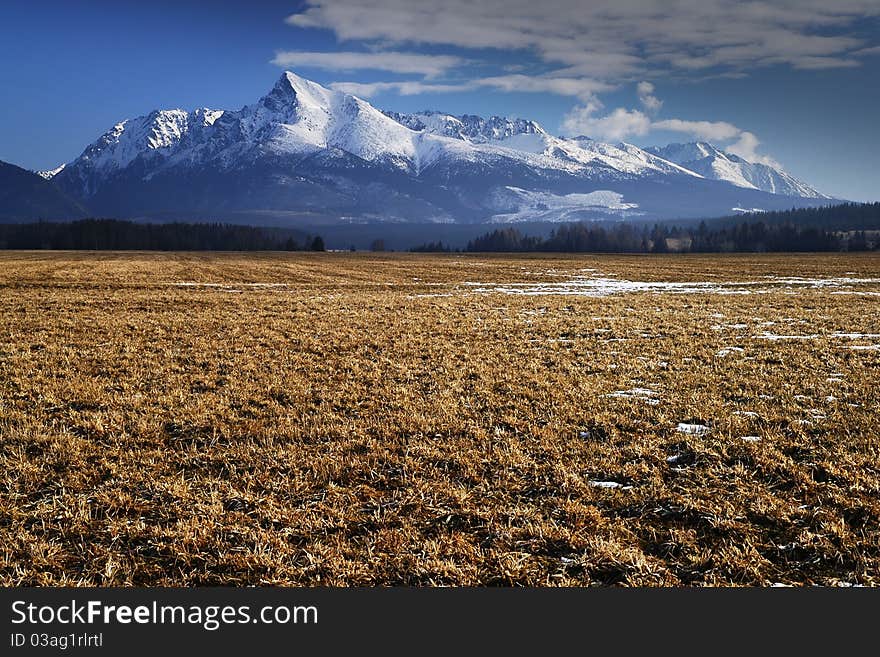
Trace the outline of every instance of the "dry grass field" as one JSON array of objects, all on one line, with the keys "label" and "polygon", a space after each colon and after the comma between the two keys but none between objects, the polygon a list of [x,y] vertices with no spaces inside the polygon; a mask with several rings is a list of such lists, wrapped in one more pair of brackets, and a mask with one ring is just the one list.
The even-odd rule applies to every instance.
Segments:
[{"label": "dry grass field", "polygon": [[880,259],[877,255],[672,257],[287,254],[36,253],[0,254],[0,585],[663,585],[880,584]]}]

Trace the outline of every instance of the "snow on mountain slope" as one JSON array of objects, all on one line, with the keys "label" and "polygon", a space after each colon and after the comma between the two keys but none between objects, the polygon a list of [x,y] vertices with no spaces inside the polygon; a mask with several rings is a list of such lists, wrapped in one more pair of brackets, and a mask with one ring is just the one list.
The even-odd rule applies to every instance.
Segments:
[{"label": "snow on mountain slope", "polygon": [[285,73],[270,93],[255,105],[247,107],[242,111],[241,121],[245,138],[257,139],[266,138],[265,147],[280,152],[292,152],[336,148],[370,161],[383,157],[412,161],[417,158],[418,140],[413,132],[383,114],[361,99],[343,92],[330,90],[290,73]]},{"label": "snow on mountain slope", "polygon": [[649,152],[689,169],[709,179],[725,181],[742,188],[755,189],[779,195],[813,198],[831,198],[785,172],[764,164],[749,162],[738,156],[724,151],[710,144],[703,142],[671,144],[664,147],[655,147],[644,149]]},{"label": "snow on mountain slope", "polygon": [[540,154],[547,157],[570,161],[585,165],[606,167],[621,174],[641,176],[656,174],[676,174],[700,177],[690,171],[629,144],[612,145],[583,138],[575,139],[565,139],[543,134],[520,134],[490,143],[514,150]]},{"label": "snow on mountain slope", "polygon": [[654,172],[665,174],[679,174],[700,177],[700,175],[675,163],[630,144],[622,143],[615,145],[597,141],[584,137],[578,137],[570,140],[563,140],[567,143],[574,144],[580,152],[587,153],[593,158],[597,159],[626,173],[639,174]]},{"label": "snow on mountain slope", "polygon": [[46,180],[50,180],[59,173],[67,166],[65,162],[54,169],[48,170],[33,171],[38,175]]},{"label": "snow on mountain slope", "polygon": [[656,173],[673,173],[697,176],[730,183],[738,187],[759,190],[775,194],[811,198],[830,198],[785,172],[763,164],[750,162],[703,142],[670,145],[662,148],[641,148],[625,143],[615,145],[595,141],[586,137],[567,139],[551,136],[536,122],[520,119],[507,119],[494,116],[488,119],[470,115],[455,116],[438,112],[425,112],[410,114],[386,112],[388,116],[415,130],[446,136],[478,144],[492,144],[515,150],[582,164],[605,166],[624,174],[645,175]]},{"label": "snow on mountain slope", "polygon": [[178,152],[189,134],[211,126],[223,115],[223,111],[200,109],[191,112],[175,109],[154,111],[147,115],[118,123],[87,148],[81,156],[68,165],[63,165],[52,175],[53,179],[68,180],[75,176],[81,183],[80,194],[84,197],[91,196],[106,179],[125,170],[139,159],[144,166],[158,167]]},{"label": "snow on mountain slope", "polygon": [[610,145],[586,138],[566,139],[551,135],[535,122],[523,119],[513,119],[494,116],[487,119],[472,115],[454,116],[437,112],[425,112],[413,114],[386,112],[388,116],[417,131],[449,137],[472,143],[496,146],[516,151],[538,155],[568,163],[573,163],[611,170],[622,174],[645,175],[656,173],[673,173],[687,175],[697,175],[685,168],[629,144]]},{"label": "snow on mountain slope", "polygon": [[168,150],[176,146],[185,132],[189,129],[190,115],[181,109],[170,110],[155,111],[148,115],[118,123],[92,146],[86,150],[81,159],[88,160],[96,170],[118,169],[123,168],[143,152]]}]

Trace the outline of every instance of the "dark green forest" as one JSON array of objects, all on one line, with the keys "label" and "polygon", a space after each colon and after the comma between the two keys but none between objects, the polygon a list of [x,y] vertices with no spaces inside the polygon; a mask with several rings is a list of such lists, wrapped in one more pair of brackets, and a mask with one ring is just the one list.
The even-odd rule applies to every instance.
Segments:
[{"label": "dark green forest", "polygon": [[[476,252],[577,252],[644,253],[688,252],[699,253],[728,252],[820,252],[877,250],[880,245],[880,203],[867,204],[847,204],[826,207],[742,215],[701,222],[697,225],[680,226],[668,223],[649,225],[636,225],[628,223],[604,224],[562,224],[546,238],[524,235],[513,226],[497,229],[469,242],[465,250]],[[421,250],[433,250],[431,245],[424,245]]]},{"label": "dark green forest", "polygon": [[741,214],[713,220],[713,225],[728,226],[743,222],[750,223],[760,222],[769,225],[794,224],[841,231],[870,230],[880,230],[880,202],[873,203],[845,203],[812,208],[801,208],[788,210]]},{"label": "dark green forest", "polygon": [[321,251],[326,250],[321,236],[312,236],[289,230],[214,223],[178,223],[154,224],[106,219],[87,219],[71,222],[40,222],[25,224],[0,224],[0,248],[10,249],[199,251],[223,251],[302,250]]}]

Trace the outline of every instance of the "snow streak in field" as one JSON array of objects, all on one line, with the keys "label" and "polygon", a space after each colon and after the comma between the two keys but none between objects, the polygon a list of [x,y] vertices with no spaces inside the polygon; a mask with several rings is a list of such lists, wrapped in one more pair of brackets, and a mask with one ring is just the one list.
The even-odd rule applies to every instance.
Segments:
[{"label": "snow streak in field", "polygon": [[468,281],[463,284],[476,293],[496,293],[531,296],[544,295],[565,295],[597,297],[636,292],[676,294],[693,294],[706,293],[726,295],[744,295],[803,289],[831,289],[839,291],[850,291],[855,286],[880,283],[880,278],[853,278],[849,277],[815,278],[767,276],[764,280],[733,282],[703,281],[684,282],[662,281],[633,281],[595,273],[591,270],[582,270],[586,273],[562,281],[518,283],[492,283]]}]

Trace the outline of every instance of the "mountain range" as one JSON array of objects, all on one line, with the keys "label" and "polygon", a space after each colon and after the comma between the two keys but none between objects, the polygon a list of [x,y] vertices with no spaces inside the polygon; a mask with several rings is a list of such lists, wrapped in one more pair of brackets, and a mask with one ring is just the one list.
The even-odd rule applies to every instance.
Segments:
[{"label": "mountain range", "polygon": [[[545,222],[629,218],[654,219],[721,216],[743,209],[781,209],[828,204],[829,197],[777,168],[750,162],[703,142],[644,149],[626,143],[608,144],[582,136],[565,138],[550,134],[534,121],[496,117],[454,116],[437,112],[406,114],[380,111],[362,99],[285,72],[265,97],[236,111],[210,109],[160,110],[116,124],[70,163],[32,177],[33,194],[65,199],[71,216],[90,214],[123,218],[239,220],[270,225],[316,225],[377,222],[418,223]],[[40,203],[33,203],[29,217],[40,216]],[[17,214],[14,206],[1,210],[4,217]],[[55,202],[52,213],[66,212]]]}]

